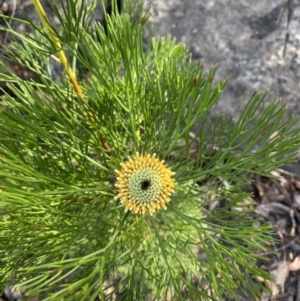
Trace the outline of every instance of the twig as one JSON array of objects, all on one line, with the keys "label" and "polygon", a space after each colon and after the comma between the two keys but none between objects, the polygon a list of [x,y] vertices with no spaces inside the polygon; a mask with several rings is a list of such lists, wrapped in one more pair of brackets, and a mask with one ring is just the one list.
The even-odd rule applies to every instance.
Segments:
[{"label": "twig", "polygon": [[300,277],[298,274],[297,281],[298,279],[297,284],[296,299],[295,301],[300,301]]},{"label": "twig", "polygon": [[276,22],[275,23],[277,27],[281,21],[284,11],[284,7],[281,7],[280,11],[277,18]]},{"label": "twig", "polygon": [[287,44],[289,40],[289,28],[292,17],[293,11],[292,4],[292,0],[288,0],[287,3],[287,18],[286,33],[285,37],[283,53],[283,57],[285,57],[287,46]]},{"label": "twig", "polygon": [[278,252],[284,251],[289,247],[293,245],[293,244],[299,237],[300,236],[296,236],[294,239],[287,244],[282,247],[278,248],[274,247],[275,250],[271,252],[263,252],[258,254],[259,256],[263,256],[272,255],[275,253],[280,253]]},{"label": "twig", "polygon": [[278,190],[281,194],[283,194],[288,201],[289,202],[289,206],[292,202],[292,201],[290,197],[279,184],[276,180],[272,179],[269,180],[273,183],[273,184]]}]

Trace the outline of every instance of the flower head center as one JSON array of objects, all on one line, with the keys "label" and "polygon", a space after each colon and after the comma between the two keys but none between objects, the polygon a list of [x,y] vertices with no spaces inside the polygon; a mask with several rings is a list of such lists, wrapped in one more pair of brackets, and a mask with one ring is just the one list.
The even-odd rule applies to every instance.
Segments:
[{"label": "flower head center", "polygon": [[138,200],[144,202],[150,201],[156,198],[160,194],[161,190],[161,180],[160,176],[157,171],[149,168],[143,168],[145,169],[136,170],[131,176],[129,180],[128,186],[129,190],[134,197]]},{"label": "flower head center", "polygon": [[151,185],[151,181],[148,179],[146,179],[142,181],[141,184],[141,189],[143,190],[147,190]]}]

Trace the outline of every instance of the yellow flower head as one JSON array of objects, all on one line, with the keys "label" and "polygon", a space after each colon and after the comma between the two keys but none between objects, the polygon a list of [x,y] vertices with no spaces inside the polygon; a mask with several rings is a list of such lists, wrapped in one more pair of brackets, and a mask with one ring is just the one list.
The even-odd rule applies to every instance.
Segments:
[{"label": "yellow flower head", "polygon": [[121,163],[122,170],[115,170],[116,176],[116,183],[115,185],[118,191],[118,195],[114,199],[120,199],[125,207],[125,211],[129,210],[137,214],[143,214],[147,213],[152,214],[161,209],[165,209],[170,200],[170,196],[174,191],[175,180],[172,177],[175,173],[170,170],[166,163],[162,160],[157,159],[155,154],[151,155],[140,155],[138,152],[134,158],[126,162]]}]

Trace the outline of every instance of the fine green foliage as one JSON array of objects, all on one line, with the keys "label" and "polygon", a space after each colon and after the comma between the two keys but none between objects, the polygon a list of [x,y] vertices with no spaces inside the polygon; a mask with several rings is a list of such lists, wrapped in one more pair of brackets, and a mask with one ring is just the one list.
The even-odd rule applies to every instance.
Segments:
[{"label": "fine green foliage", "polygon": [[[150,14],[142,12],[142,3],[134,5],[129,1],[125,2],[124,13],[107,16],[107,35],[101,25],[90,21],[96,3],[89,6],[78,5],[76,0],[63,0],[65,19],[55,10],[61,23],[60,33],[53,29],[70,61],[74,74],[79,70],[79,64],[89,71],[89,76],[78,75],[85,99],[79,99],[66,75],[53,80],[49,61],[56,59],[54,47],[45,30],[29,21],[21,21],[34,28],[34,33],[21,37],[7,25],[6,29],[18,38],[9,45],[9,57],[36,73],[33,80],[25,81],[15,75],[2,64],[0,68],[0,81],[8,83],[0,98],[0,246],[1,288],[11,281],[29,297],[35,296],[43,300],[115,300],[172,300],[219,300],[225,295],[235,296],[235,288],[246,287],[245,292],[258,296],[264,288],[258,277],[268,279],[268,274],[255,265],[260,253],[270,241],[268,224],[258,227],[248,217],[253,208],[242,188],[248,181],[247,175],[254,172],[263,175],[293,160],[294,151],[300,142],[300,131],[295,117],[284,122],[285,108],[276,100],[262,110],[266,93],[259,93],[251,97],[238,120],[233,121],[221,116],[210,118],[208,112],[224,90],[226,80],[214,84],[216,67],[212,67],[207,74],[199,62],[192,61],[187,47],[171,38],[150,38],[146,45],[141,37]],[[115,169],[120,169],[120,164],[137,154],[156,154],[157,158],[165,160],[175,174],[176,188],[166,209],[150,215],[136,215],[125,211],[120,201],[114,199],[117,193],[114,184]],[[226,200],[226,206],[209,211],[211,200]],[[206,178],[210,184],[201,184]]]}]

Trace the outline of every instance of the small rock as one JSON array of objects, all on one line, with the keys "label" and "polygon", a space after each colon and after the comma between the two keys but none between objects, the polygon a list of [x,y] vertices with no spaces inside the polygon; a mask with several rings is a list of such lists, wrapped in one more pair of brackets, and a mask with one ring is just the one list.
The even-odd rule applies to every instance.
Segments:
[{"label": "small rock", "polygon": [[185,16],[185,14],[180,10],[176,10],[174,14],[175,17],[177,18],[181,18]]}]

